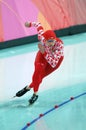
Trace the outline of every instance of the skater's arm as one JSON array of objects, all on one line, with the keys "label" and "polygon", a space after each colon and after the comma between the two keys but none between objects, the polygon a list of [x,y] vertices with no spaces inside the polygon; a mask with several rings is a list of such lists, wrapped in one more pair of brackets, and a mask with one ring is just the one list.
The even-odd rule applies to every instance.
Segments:
[{"label": "skater's arm", "polygon": [[28,27],[36,27],[37,29],[38,37],[38,41],[39,39],[42,43],[43,45],[44,43],[44,37],[42,35],[44,32],[43,28],[40,22],[25,22],[25,26]]},{"label": "skater's arm", "polygon": [[39,42],[38,47],[39,49],[42,54],[46,53],[45,52],[45,47],[41,44]]}]

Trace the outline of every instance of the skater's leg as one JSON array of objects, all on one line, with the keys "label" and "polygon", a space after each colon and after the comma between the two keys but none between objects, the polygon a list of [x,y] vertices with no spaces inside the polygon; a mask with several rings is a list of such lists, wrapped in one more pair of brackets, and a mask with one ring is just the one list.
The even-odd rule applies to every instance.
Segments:
[{"label": "skater's leg", "polygon": [[45,70],[47,63],[43,56],[39,51],[36,57],[35,64],[35,70],[32,78],[32,82],[29,86],[29,88],[33,88],[34,92],[34,93],[30,100],[29,101],[30,104],[34,103],[37,99],[38,97],[37,93],[39,88],[39,84],[40,85],[42,81],[44,76]]},{"label": "skater's leg", "polygon": [[36,57],[35,64],[35,69],[32,79],[32,83],[28,86],[31,88],[33,88],[35,93],[38,91],[39,85],[42,81],[45,71],[45,69],[47,65],[47,63],[43,56],[39,51]]},{"label": "skater's leg", "polygon": [[32,83],[30,85],[31,88],[33,86],[34,93],[29,101],[30,104],[32,104],[38,99],[38,95],[37,92],[38,94],[39,85],[41,84],[43,77],[44,70],[45,70],[43,65],[38,63],[35,65],[35,71],[33,77]]}]

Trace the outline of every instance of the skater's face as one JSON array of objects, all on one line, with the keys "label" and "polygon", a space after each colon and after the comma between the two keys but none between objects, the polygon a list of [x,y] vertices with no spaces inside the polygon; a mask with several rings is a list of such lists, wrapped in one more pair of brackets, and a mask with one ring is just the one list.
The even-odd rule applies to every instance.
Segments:
[{"label": "skater's face", "polygon": [[55,42],[55,39],[48,39],[50,40],[46,40],[46,45],[50,47],[53,46],[54,46]]}]

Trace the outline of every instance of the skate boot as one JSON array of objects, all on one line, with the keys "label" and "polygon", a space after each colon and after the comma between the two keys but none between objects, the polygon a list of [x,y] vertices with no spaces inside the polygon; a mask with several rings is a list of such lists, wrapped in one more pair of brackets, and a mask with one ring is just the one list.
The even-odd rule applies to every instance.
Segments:
[{"label": "skate boot", "polygon": [[16,96],[19,97],[23,96],[26,92],[30,91],[30,89],[26,89],[27,87],[26,85],[24,88],[16,93]]},{"label": "skate boot", "polygon": [[33,104],[38,98],[38,95],[34,94],[33,95],[29,101],[29,104]]}]

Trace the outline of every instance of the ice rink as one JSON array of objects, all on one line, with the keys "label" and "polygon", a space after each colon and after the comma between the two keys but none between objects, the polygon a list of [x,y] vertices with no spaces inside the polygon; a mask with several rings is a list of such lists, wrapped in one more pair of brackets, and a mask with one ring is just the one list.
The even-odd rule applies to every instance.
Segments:
[{"label": "ice rink", "polygon": [[[82,33],[80,34],[67,36],[65,37],[61,37],[64,43],[65,48],[64,49],[65,57],[63,62],[59,69],[54,72],[43,80],[42,84],[40,86],[39,93],[39,97],[36,103],[31,106],[28,106],[28,101],[30,97],[31,97],[33,92],[32,90],[23,96],[24,97],[12,99],[16,92],[23,88],[23,87],[31,82],[32,75],[34,70],[34,61],[36,53],[38,49],[37,47],[37,43],[33,43],[16,47],[0,50],[0,129],[3,130],[26,130],[24,129],[31,130],[86,130],[86,33]],[[54,106],[58,106],[58,108],[56,109],[52,109],[56,107]],[[38,118],[41,113],[42,117]],[[71,98],[75,100],[70,100]],[[30,122],[30,127],[29,125]]]}]

